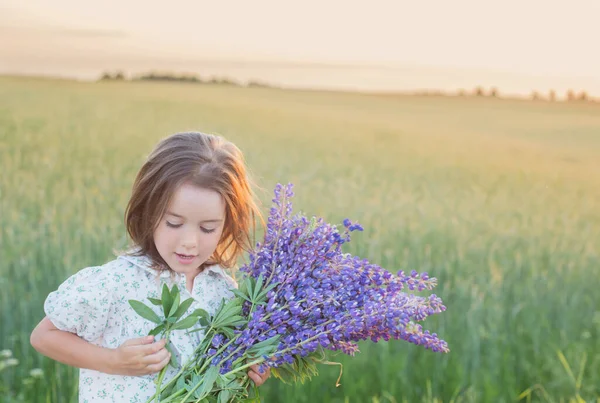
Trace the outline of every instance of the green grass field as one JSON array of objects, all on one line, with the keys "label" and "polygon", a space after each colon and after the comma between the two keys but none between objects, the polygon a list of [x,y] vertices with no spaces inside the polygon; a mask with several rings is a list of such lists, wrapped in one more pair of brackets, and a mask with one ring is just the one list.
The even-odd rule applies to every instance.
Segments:
[{"label": "green grass field", "polygon": [[[338,367],[323,367],[318,377],[303,385],[286,386],[271,378],[263,388],[265,402],[499,402],[524,401],[597,401],[600,392],[600,104],[567,104],[487,99],[367,95],[202,85],[131,83],[80,83],[69,81],[0,77],[0,350],[8,348],[20,363],[0,371],[0,401],[12,401],[19,393],[26,402],[76,402],[77,371],[39,356],[29,345],[29,333],[43,315],[43,301],[70,273],[111,259],[113,249],[126,246],[123,214],[135,173],[157,140],[173,132],[192,129],[221,134],[235,142],[245,153],[266,212],[275,182],[295,183],[295,208],[339,223],[346,216],[363,224],[366,231],[355,236],[348,250],[394,271],[400,269],[426,271],[440,280],[436,292],[445,302],[448,310],[424,323],[448,342],[452,352],[443,356],[403,342],[364,344],[355,358],[337,357],[345,366],[340,388],[335,388]],[[28,374],[34,367],[44,370],[43,378],[32,381]]]}]

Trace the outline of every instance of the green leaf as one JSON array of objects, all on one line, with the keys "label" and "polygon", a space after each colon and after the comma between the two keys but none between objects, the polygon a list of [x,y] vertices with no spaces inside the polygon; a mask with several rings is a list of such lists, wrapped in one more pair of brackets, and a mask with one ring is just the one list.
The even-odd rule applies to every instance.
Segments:
[{"label": "green leaf", "polygon": [[[225,376],[220,374],[217,379],[217,387],[221,389],[230,388],[234,386],[233,383],[235,380],[235,374],[231,375],[232,374]],[[232,365],[233,368],[235,368],[235,361]],[[243,360],[243,357],[239,357],[242,358]]]},{"label": "green leaf", "polygon": [[165,328],[165,324],[163,323],[151,330],[148,334],[149,335],[155,336],[159,334]]},{"label": "green leaf", "polygon": [[170,340],[165,346],[165,347],[171,354],[171,356],[169,364],[175,368],[177,368],[179,365],[176,355],[174,352],[173,346],[172,345]]},{"label": "green leaf", "polygon": [[204,375],[201,380],[201,384],[198,388],[194,393],[195,398],[199,400],[203,399],[208,396],[212,389],[219,374],[219,366],[211,366]]},{"label": "green leaf", "polygon": [[256,299],[254,301],[255,303],[259,303],[266,299],[266,296],[270,290],[271,290],[279,284],[280,283],[272,283],[261,291],[258,295]]},{"label": "green leaf", "polygon": [[263,285],[263,279],[264,281],[262,274],[260,274],[257,280],[254,290],[253,289],[252,300],[254,301],[256,300],[259,293]]},{"label": "green leaf", "polygon": [[290,385],[296,382],[297,377],[294,373],[290,368],[289,365],[282,365],[276,368],[271,368],[271,374],[276,378],[280,380],[284,383]]},{"label": "green leaf", "polygon": [[159,324],[162,322],[158,315],[150,308],[138,301],[134,300],[129,300],[130,305],[135,311],[140,316],[157,324]]},{"label": "green leaf", "polygon": [[[325,349],[319,348],[318,350],[304,357],[297,355],[294,356],[294,362],[291,364],[284,364],[276,368],[271,368],[271,374],[276,378],[287,384],[303,383],[318,374],[317,364],[336,365],[340,365],[342,364],[326,361]],[[339,377],[338,379],[338,386],[339,384]]]},{"label": "green leaf", "polygon": [[221,322],[220,326],[227,327],[236,327],[236,326],[245,324],[248,321],[239,315],[235,315],[229,317]]},{"label": "green leaf", "polygon": [[163,283],[162,293],[161,297],[164,315],[166,317],[170,316],[168,314],[170,310],[173,300],[170,293],[167,285]]},{"label": "green leaf", "polygon": [[221,331],[227,338],[232,339],[233,339],[235,335],[232,329],[228,327],[224,327],[219,329],[221,330]]},{"label": "green leaf", "polygon": [[177,293],[174,298],[171,308],[168,315],[165,316],[168,317],[173,317],[175,313],[179,307],[180,301],[180,295],[181,294]]},{"label": "green leaf", "polygon": [[235,295],[238,297],[243,299],[249,302],[252,302],[250,298],[243,292],[237,289],[231,289],[230,291]]},{"label": "green leaf", "polygon": [[218,395],[218,403],[228,403],[231,396],[231,394],[230,390],[226,389],[223,389]]},{"label": "green leaf", "polygon": [[172,289],[171,290],[171,296],[173,300],[175,299],[176,295],[180,294],[179,287],[178,289],[177,285],[173,285]]},{"label": "green leaf", "polygon": [[189,316],[196,316],[200,318],[204,318],[206,321],[210,323],[210,320],[211,318],[209,314],[206,310],[198,308],[199,309],[194,310],[192,314]]},{"label": "green leaf", "polygon": [[224,305],[222,305],[215,315],[212,324],[214,327],[218,327],[223,326],[223,322],[224,323],[231,317],[238,315],[242,312],[241,300],[237,299],[231,299]]},{"label": "green leaf", "polygon": [[159,299],[154,298],[150,297],[148,299],[153,305],[160,306],[162,305],[162,301]]},{"label": "green leaf", "polygon": [[168,317],[166,321],[171,324],[172,324],[176,323],[178,319],[174,317]]},{"label": "green leaf", "polygon": [[274,349],[278,346],[280,337],[282,337],[279,335],[275,335],[275,336],[255,344],[250,348],[247,351],[248,354],[255,355],[260,355],[256,353],[263,349]]},{"label": "green leaf", "polygon": [[186,384],[185,377],[184,375],[180,375],[176,382],[176,389],[179,390],[184,389]]},{"label": "green leaf", "polygon": [[171,315],[169,316],[177,318],[178,319],[187,311],[193,302],[194,300],[193,298],[189,298],[185,300],[184,300],[175,312]]},{"label": "green leaf", "polygon": [[297,365],[297,368],[296,368],[299,373],[303,373],[305,369],[307,366],[305,360],[304,361],[301,357],[300,359],[295,359],[297,360],[293,363]]},{"label": "green leaf", "polygon": [[243,356],[242,356],[238,358],[232,363],[232,368],[235,368],[247,359],[247,357]]},{"label": "green leaf", "polygon": [[161,402],[165,400],[171,395],[173,394],[175,387],[175,383],[171,383],[160,395],[159,397]]},{"label": "green leaf", "polygon": [[252,297],[253,293],[253,291],[254,279],[251,277],[247,277],[244,283],[245,289],[246,294]]},{"label": "green leaf", "polygon": [[189,316],[184,319],[176,323],[172,328],[172,330],[176,330],[185,329],[189,328],[195,325],[198,321],[198,317],[194,316]]}]

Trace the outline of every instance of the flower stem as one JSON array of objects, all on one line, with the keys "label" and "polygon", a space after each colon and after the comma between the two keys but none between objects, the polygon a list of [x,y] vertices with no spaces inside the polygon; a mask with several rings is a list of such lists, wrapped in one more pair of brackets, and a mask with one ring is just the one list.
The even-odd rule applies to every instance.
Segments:
[{"label": "flower stem", "polygon": [[251,366],[257,364],[261,363],[265,361],[265,359],[261,357],[261,358],[258,359],[246,364],[242,366],[232,370],[223,375],[225,377],[227,377],[229,375],[231,375]]},{"label": "flower stem", "polygon": [[[157,402],[159,402],[160,395],[161,391],[161,384],[163,380],[169,365],[168,363],[166,366],[162,368],[159,374],[157,382],[156,392],[153,399]],[[165,337],[166,341],[165,346],[169,343],[169,339],[171,331],[168,327],[165,333]]]}]

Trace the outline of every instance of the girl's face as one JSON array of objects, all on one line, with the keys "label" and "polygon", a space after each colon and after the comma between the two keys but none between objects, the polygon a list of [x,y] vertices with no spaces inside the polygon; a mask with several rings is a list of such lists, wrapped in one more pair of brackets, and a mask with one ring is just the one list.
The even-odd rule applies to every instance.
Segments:
[{"label": "girl's face", "polygon": [[217,192],[188,184],[184,184],[177,189],[170,202],[165,213],[154,232],[154,241],[159,254],[173,271],[186,275],[189,284],[198,273],[198,268],[214,253],[223,230],[225,217],[225,202]]}]

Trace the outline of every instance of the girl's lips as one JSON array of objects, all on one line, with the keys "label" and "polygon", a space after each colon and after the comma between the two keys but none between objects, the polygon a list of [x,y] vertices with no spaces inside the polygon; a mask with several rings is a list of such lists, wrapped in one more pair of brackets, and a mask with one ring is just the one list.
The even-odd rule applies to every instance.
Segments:
[{"label": "girl's lips", "polygon": [[176,256],[179,263],[183,264],[187,264],[191,263],[195,260],[196,256],[197,255],[185,255],[177,253],[175,253]]}]

